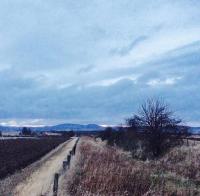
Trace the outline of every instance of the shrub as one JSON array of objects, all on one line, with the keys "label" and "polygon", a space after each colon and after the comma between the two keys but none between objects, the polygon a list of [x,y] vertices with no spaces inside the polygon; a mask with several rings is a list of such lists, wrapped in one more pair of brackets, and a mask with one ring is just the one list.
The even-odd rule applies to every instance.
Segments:
[{"label": "shrub", "polygon": [[23,136],[24,135],[30,136],[32,133],[31,129],[26,127],[23,127],[21,132]]}]

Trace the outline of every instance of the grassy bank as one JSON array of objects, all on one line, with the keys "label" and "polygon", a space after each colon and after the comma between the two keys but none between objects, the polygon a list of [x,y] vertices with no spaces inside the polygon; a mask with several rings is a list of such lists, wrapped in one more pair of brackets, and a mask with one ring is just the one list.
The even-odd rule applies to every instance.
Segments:
[{"label": "grassy bank", "polygon": [[81,138],[78,148],[78,152],[76,156],[75,165],[72,169],[70,179],[66,185],[68,193],[72,195],[125,195],[178,195],[182,196],[195,195],[200,195],[200,144],[190,144],[190,146],[185,146],[177,147],[173,149],[163,157],[156,160],[147,161],[143,161],[131,158],[130,154],[114,147],[107,146],[105,142],[97,141],[89,137]]}]

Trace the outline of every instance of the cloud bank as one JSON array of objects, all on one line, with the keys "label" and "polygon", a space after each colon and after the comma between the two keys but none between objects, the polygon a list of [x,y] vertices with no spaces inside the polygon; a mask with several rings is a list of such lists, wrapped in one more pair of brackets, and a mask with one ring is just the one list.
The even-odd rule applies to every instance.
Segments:
[{"label": "cloud bank", "polygon": [[52,124],[63,122],[110,124],[124,123],[124,119],[136,112],[139,104],[148,97],[163,97],[187,124],[200,124],[200,96],[199,91],[200,77],[200,2],[196,0],[114,0],[89,1],[85,0],[76,1],[70,0],[47,1],[31,0],[2,0],[0,10],[0,90],[1,94],[0,105],[0,115],[1,123],[13,124],[30,122],[32,124]]}]

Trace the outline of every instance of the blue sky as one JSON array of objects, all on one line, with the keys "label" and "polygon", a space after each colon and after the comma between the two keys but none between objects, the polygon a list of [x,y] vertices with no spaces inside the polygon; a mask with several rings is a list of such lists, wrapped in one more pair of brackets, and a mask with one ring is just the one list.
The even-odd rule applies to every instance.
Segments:
[{"label": "blue sky", "polygon": [[1,0],[0,5],[0,90],[1,94],[0,105],[0,124],[5,125],[32,125],[55,124],[64,122],[83,123],[116,124],[123,123],[124,119],[136,112],[139,105],[148,97],[163,97],[176,112],[177,116],[182,118],[186,124],[200,125],[200,95],[199,91],[200,81],[200,0],[81,0],[77,1],[71,0]]}]

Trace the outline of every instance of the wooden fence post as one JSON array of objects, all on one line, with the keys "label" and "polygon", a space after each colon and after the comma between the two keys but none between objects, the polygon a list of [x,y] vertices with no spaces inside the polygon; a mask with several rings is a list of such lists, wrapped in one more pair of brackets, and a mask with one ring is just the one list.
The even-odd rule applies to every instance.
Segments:
[{"label": "wooden fence post", "polygon": [[[67,161],[63,161],[63,168],[65,171],[68,165],[68,169],[70,167],[70,163],[72,155],[75,155],[76,151],[76,149],[79,138],[78,138],[75,143],[75,144],[72,149],[67,156]],[[54,177],[53,192],[53,196],[57,196],[58,188],[58,184],[59,174],[57,173],[55,173]]]},{"label": "wooden fence post", "polygon": [[53,196],[57,196],[58,187],[58,183],[59,175],[58,173],[55,173],[54,178],[53,192]]},{"label": "wooden fence post", "polygon": [[75,146],[73,146],[72,153],[74,156],[75,152]]},{"label": "wooden fence post", "polygon": [[70,167],[71,155],[68,155],[67,157],[68,169]]},{"label": "wooden fence post", "polygon": [[75,143],[74,150],[74,156],[76,152],[76,145]]},{"label": "wooden fence post", "polygon": [[63,161],[63,170],[67,170],[66,169],[68,165],[68,161]]}]

